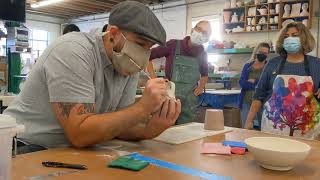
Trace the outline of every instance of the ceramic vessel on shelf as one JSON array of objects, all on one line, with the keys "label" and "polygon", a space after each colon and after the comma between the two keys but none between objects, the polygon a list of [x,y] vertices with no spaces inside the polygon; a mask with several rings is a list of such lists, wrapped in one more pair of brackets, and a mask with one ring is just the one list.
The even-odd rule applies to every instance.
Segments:
[{"label": "ceramic vessel on shelf", "polygon": [[259,25],[257,25],[256,28],[257,31],[260,31],[261,30],[261,26]]},{"label": "ceramic vessel on shelf", "polygon": [[247,25],[251,25],[252,18],[247,18]]},{"label": "ceramic vessel on shelf", "polygon": [[284,11],[283,16],[285,18],[289,17],[290,15],[291,6],[288,4],[287,3],[284,7]]},{"label": "ceramic vessel on shelf", "polygon": [[231,17],[232,11],[224,11],[223,13],[224,19],[224,23],[230,23],[230,19]]},{"label": "ceramic vessel on shelf", "polygon": [[275,30],[279,27],[276,26],[270,26],[271,30]]},{"label": "ceramic vessel on shelf", "polygon": [[259,19],[259,23],[257,24],[266,24],[267,23],[266,18],[267,17],[262,17]]},{"label": "ceramic vessel on shelf", "polygon": [[274,16],[274,23],[278,23],[279,21],[279,17],[278,16]]},{"label": "ceramic vessel on shelf", "polygon": [[235,11],[233,15],[232,14],[231,22],[234,23],[239,22],[238,16]]},{"label": "ceramic vessel on shelf", "polygon": [[260,9],[256,9],[259,11],[260,15],[266,15],[268,10],[267,11],[267,7],[266,6],[262,6]]},{"label": "ceramic vessel on shelf", "polygon": [[232,29],[225,29],[226,33],[229,34],[232,32]]},{"label": "ceramic vessel on shelf", "polygon": [[236,2],[238,1],[234,0],[231,0],[230,7],[232,8],[236,8]]},{"label": "ceramic vessel on shelf", "polygon": [[260,4],[265,3],[267,3],[268,0],[260,0]]},{"label": "ceramic vessel on shelf", "polygon": [[292,7],[290,16],[293,17],[299,16],[300,14],[301,7],[301,3],[295,3],[297,4],[293,4]]},{"label": "ceramic vessel on shelf", "polygon": [[301,11],[300,16],[309,16],[308,7],[308,3],[303,3],[302,6],[302,13]]},{"label": "ceramic vessel on shelf", "polygon": [[232,32],[240,32],[244,31],[244,28],[243,28],[239,26],[237,26],[237,27],[232,29]]},{"label": "ceramic vessel on shelf", "polygon": [[260,4],[260,0],[255,0],[255,5],[259,5]]},{"label": "ceramic vessel on shelf", "polygon": [[269,23],[272,23],[270,24],[275,23],[274,18],[270,18],[269,21]]},{"label": "ceramic vessel on shelf", "polygon": [[280,4],[276,4],[275,9],[275,13],[277,13],[277,15],[280,11]]},{"label": "ceramic vessel on shelf", "polygon": [[255,16],[256,14],[256,7],[252,7],[250,8],[249,8],[248,12],[248,16]]},{"label": "ceramic vessel on shelf", "polygon": [[246,26],[246,31],[249,32],[251,31],[251,26]]},{"label": "ceramic vessel on shelf", "polygon": [[307,28],[308,26],[308,19],[304,19],[302,22],[302,24],[304,24]]},{"label": "ceramic vessel on shelf", "polygon": [[275,9],[270,9],[270,14],[275,14]]},{"label": "ceramic vessel on shelf", "polygon": [[273,0],[268,0],[268,3],[273,3],[275,1]]},{"label": "ceramic vessel on shelf", "polygon": [[237,1],[236,4],[237,7],[242,7],[242,1]]},{"label": "ceramic vessel on shelf", "polygon": [[256,25],[256,19],[253,17],[251,21],[251,25]]},{"label": "ceramic vessel on shelf", "polygon": [[225,9],[227,9],[231,7],[231,3],[230,0],[225,0],[225,4],[224,5]]},{"label": "ceramic vessel on shelf", "polygon": [[251,29],[251,31],[255,31],[255,26],[252,26]]}]

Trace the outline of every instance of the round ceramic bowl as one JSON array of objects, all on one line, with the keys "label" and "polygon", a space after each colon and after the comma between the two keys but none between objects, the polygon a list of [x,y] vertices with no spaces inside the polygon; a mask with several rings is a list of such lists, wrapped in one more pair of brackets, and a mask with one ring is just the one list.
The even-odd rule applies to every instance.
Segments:
[{"label": "round ceramic bowl", "polygon": [[283,171],[291,170],[295,166],[305,159],[309,152],[311,148],[310,146],[304,143],[297,141],[283,138],[271,137],[253,137],[245,140],[245,142],[248,146],[248,150],[252,153],[254,157],[261,166],[267,169]]}]

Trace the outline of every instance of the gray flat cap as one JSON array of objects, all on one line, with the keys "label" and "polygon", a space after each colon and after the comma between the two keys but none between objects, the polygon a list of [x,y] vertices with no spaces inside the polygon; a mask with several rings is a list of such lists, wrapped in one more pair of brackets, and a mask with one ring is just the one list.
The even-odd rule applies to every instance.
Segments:
[{"label": "gray flat cap", "polygon": [[152,42],[161,45],[165,45],[166,39],[166,33],[163,27],[155,15],[148,7],[141,3],[134,1],[126,1],[118,4],[113,7],[110,13],[109,24],[117,26],[122,29],[139,34],[139,35]]}]

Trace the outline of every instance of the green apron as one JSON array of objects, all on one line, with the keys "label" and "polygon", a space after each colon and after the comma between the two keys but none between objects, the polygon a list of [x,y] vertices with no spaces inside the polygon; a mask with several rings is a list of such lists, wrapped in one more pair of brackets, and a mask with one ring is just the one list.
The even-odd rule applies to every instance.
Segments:
[{"label": "green apron", "polygon": [[180,41],[177,41],[174,60],[173,64],[171,81],[175,83],[176,89],[176,98],[181,100],[182,107],[181,112],[176,124],[182,124],[191,122],[195,121],[196,115],[196,110],[198,102],[198,97],[194,95],[194,90],[200,77],[198,60],[194,57],[186,56],[181,55]]}]

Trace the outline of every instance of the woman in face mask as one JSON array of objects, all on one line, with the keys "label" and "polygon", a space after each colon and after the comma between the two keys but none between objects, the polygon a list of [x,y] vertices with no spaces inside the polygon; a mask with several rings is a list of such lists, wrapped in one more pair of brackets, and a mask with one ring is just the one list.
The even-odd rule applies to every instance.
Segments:
[{"label": "woman in face mask", "polygon": [[261,76],[254,95],[252,104],[245,127],[249,129],[252,128],[253,120],[256,114],[263,105],[263,111],[261,129],[263,131],[288,136],[295,136],[310,139],[319,139],[320,129],[320,111],[319,100],[320,96],[318,92],[320,77],[320,59],[306,54],[312,51],[314,48],[315,41],[308,28],[301,23],[291,23],[282,29],[276,44],[276,51],[281,55],[269,61],[264,70]]},{"label": "woman in face mask", "polygon": [[[254,93],[255,88],[259,80],[263,68],[266,63],[267,58],[269,54],[270,47],[268,43],[260,43],[254,50],[252,54],[251,60],[245,64],[242,70],[242,71],[239,82],[241,87],[241,91],[239,103],[239,107],[241,110],[241,119],[242,127],[244,127],[247,117],[252,101],[252,97]],[[259,112],[258,111],[255,121],[259,122],[259,126],[260,125],[261,119],[261,113]]]}]

